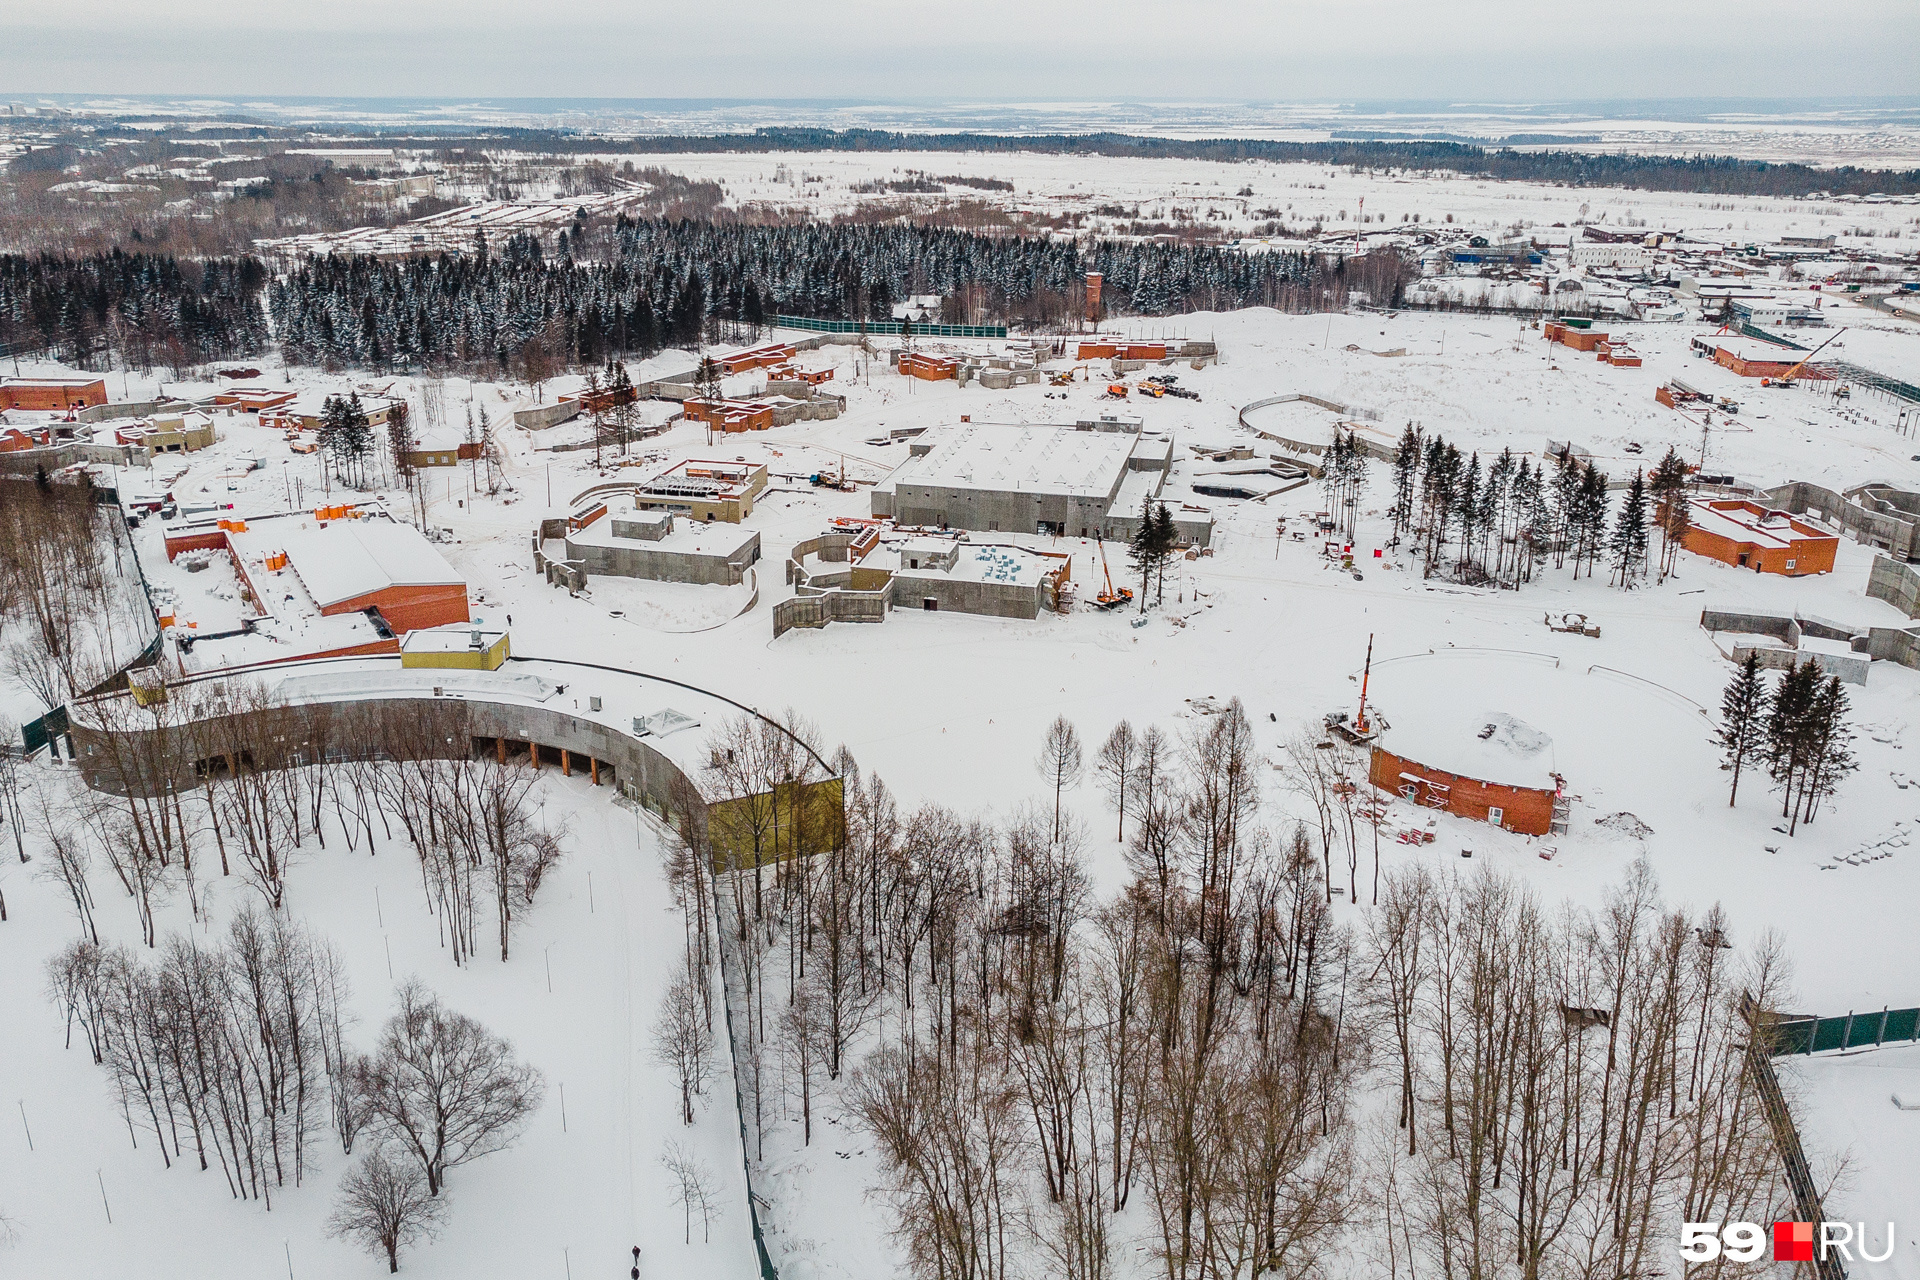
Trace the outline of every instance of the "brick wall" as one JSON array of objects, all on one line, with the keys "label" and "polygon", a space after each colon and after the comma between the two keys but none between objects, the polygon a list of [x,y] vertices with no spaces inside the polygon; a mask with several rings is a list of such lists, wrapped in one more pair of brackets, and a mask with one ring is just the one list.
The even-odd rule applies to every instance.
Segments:
[{"label": "brick wall", "polygon": [[[1368,779],[1374,786],[1399,794],[1405,786],[1415,787],[1414,802],[1428,805],[1435,796],[1444,798],[1443,805],[1433,805],[1455,815],[1487,822],[1490,808],[1501,808],[1503,828],[1528,835],[1546,835],[1551,827],[1554,795],[1553,791],[1486,782],[1418,764],[1377,746],[1372,749]],[[1402,774],[1412,775],[1422,781],[1412,784]]]}]

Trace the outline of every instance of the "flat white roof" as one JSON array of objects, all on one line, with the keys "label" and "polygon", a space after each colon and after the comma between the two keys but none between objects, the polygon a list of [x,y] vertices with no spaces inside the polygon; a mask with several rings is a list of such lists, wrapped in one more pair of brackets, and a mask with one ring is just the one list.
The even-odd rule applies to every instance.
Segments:
[{"label": "flat white roof", "polygon": [[473,651],[472,636],[477,632],[481,636],[481,648],[490,648],[506,633],[502,630],[463,624],[456,624],[431,628],[417,629],[406,634],[402,642],[402,652],[418,653],[422,652],[443,653]]},{"label": "flat white roof", "polygon": [[396,586],[464,585],[464,578],[452,568],[438,550],[410,525],[378,520],[342,520],[321,528],[259,531],[260,546],[272,541],[288,554],[290,564],[318,606],[322,608]]},{"label": "flat white roof", "polygon": [[[1710,499],[1690,499],[1692,525],[1706,532],[1738,542],[1751,543],[1761,547],[1779,549],[1789,548],[1797,541],[1820,540],[1837,540],[1837,536],[1803,520],[1780,513],[1760,514],[1738,507],[1728,510],[1715,509]],[[1777,517],[1769,522],[1769,514]]]},{"label": "flat white roof", "polygon": [[935,487],[1105,497],[1112,493],[1138,438],[1133,432],[1107,432],[1066,427],[967,423],[930,430],[920,440],[933,445],[930,451],[901,463],[884,483],[896,491],[902,483]]},{"label": "flat white roof", "polygon": [[1029,586],[1036,586],[1047,573],[1059,566],[1063,561],[1011,545],[980,545],[960,543],[954,566],[949,570],[923,567],[919,569],[897,568],[896,576],[927,579],[932,578]]},{"label": "flat white roof", "polygon": [[623,537],[615,534],[612,526],[617,521],[653,522],[666,513],[629,508],[611,510],[586,528],[566,534],[566,541],[582,545],[716,556],[729,558],[758,538],[757,532],[740,524],[726,521],[701,521],[686,517],[675,517],[670,533],[656,539]]}]

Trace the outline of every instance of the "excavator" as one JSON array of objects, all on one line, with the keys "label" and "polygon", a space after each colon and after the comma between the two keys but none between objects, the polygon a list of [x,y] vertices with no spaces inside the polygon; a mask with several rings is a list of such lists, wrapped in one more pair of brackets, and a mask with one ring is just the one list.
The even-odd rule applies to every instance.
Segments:
[{"label": "excavator", "polygon": [[1102,539],[1099,543],[1105,588],[1101,593],[1097,594],[1093,602],[1094,607],[1103,611],[1111,611],[1129,604],[1133,598],[1133,592],[1125,586],[1116,589],[1112,581]]}]

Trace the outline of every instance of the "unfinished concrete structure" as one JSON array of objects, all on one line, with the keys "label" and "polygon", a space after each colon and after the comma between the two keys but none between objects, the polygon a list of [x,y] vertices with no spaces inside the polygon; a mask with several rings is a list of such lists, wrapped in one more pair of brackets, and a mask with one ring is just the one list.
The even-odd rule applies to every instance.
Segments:
[{"label": "unfinished concrete structure", "polygon": [[564,542],[568,563],[579,565],[589,575],[629,577],[659,581],[725,585],[740,583],[760,555],[760,534],[729,522],[692,520],[671,512],[634,506],[630,503],[617,510],[602,502],[568,521]]},{"label": "unfinished concrete structure", "polygon": [[675,463],[639,484],[616,486],[631,491],[635,508],[684,515],[698,521],[716,520],[738,524],[751,514],[755,498],[767,487],[769,476],[764,464],[691,458]]},{"label": "unfinished concrete structure", "polygon": [[1905,563],[1920,560],[1920,493],[1904,490],[1883,482],[1870,482],[1839,493],[1810,482],[1793,481],[1765,492],[1770,505],[1793,514],[1808,514],[1844,530],[1857,541],[1876,548]]},{"label": "unfinished concrete structure", "polygon": [[[872,489],[871,513],[901,525],[976,531],[1107,538],[1129,538],[1145,502],[1159,499],[1172,466],[1172,439],[1142,435],[1137,418],[1106,416],[1081,421],[1069,427],[967,422],[929,430],[909,443],[910,456]],[[1212,521],[1205,512],[1185,509],[1174,513],[1184,541],[1203,546],[1210,541]]]}]

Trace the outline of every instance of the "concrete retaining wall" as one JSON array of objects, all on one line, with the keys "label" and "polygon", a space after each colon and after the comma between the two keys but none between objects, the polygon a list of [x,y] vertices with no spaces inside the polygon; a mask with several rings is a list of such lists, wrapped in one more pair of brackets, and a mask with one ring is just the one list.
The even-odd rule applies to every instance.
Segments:
[{"label": "concrete retaining wall", "polygon": [[515,411],[513,417],[515,424],[526,430],[541,430],[565,423],[578,416],[582,407],[580,401],[562,401],[552,405],[544,405]]},{"label": "concrete retaining wall", "polygon": [[1769,670],[1790,670],[1805,665],[1812,665],[1825,676],[1837,676],[1844,682],[1862,685],[1867,683],[1870,658],[1866,656],[1837,655],[1817,652],[1803,652],[1795,649],[1747,644],[1735,644],[1732,649],[1732,659],[1737,664],[1744,664],[1750,654],[1757,656],[1759,668]]},{"label": "concrete retaining wall", "polygon": [[660,549],[637,540],[630,545],[613,547],[567,541],[569,566],[577,565],[588,575],[614,576],[680,583],[731,585],[742,582],[749,567],[758,560],[760,553],[759,535],[755,533],[731,558],[718,555]]},{"label": "concrete retaining wall", "polygon": [[1867,651],[1872,658],[1891,661],[1912,668],[1920,669],[1920,627],[1898,628],[1876,628],[1869,630]]},{"label": "concrete retaining wall", "polygon": [[1882,555],[1876,557],[1871,569],[1866,591],[1868,596],[1889,602],[1910,617],[1920,616],[1920,573],[1903,563]]},{"label": "concrete retaining wall", "polygon": [[923,610],[928,599],[935,600],[938,610],[1031,620],[1037,618],[1041,608],[1042,584],[1025,585],[954,579],[942,573],[921,575],[908,571],[894,571],[890,588],[890,602],[897,609]]},{"label": "concrete retaining wall", "polygon": [[[1377,422],[1381,416],[1378,411],[1361,409],[1302,393],[1291,393],[1258,399],[1239,409],[1237,419],[1241,425],[1258,436],[1281,445],[1291,451],[1317,457],[1324,455],[1331,445],[1331,439],[1323,443],[1301,441],[1258,429],[1246,421],[1246,414],[1250,411],[1277,404],[1304,401],[1347,417]],[[1396,460],[1397,448],[1355,435],[1355,443],[1364,456],[1388,462]],[[1316,479],[1320,474],[1320,469],[1312,469]]]},{"label": "concrete retaining wall", "polygon": [[775,404],[773,408],[773,426],[778,427],[805,420],[830,420],[838,418],[844,410],[845,399],[835,396],[821,396],[806,400],[790,401]]},{"label": "concrete retaining wall", "polygon": [[164,411],[185,412],[196,407],[193,403],[177,400],[152,400],[140,402],[113,402],[92,406],[77,413],[75,418],[81,422],[90,423],[119,418],[138,418],[157,414]]},{"label": "concrete retaining wall", "polygon": [[1734,613],[1703,609],[1700,622],[1702,628],[1711,632],[1731,632],[1770,636],[1780,639],[1790,647],[1797,648],[1801,638],[1801,630],[1794,618],[1778,615]]},{"label": "concrete retaining wall", "polygon": [[[1877,510],[1829,489],[1804,481],[1794,481],[1765,491],[1769,505],[1797,515],[1811,515],[1844,530],[1857,541],[1874,546],[1900,561],[1920,560],[1920,523],[1901,513],[1891,502],[1879,501]],[[1863,486],[1859,493],[1876,486]]]},{"label": "concrete retaining wall", "polygon": [[151,459],[144,449],[134,446],[71,442],[54,446],[0,453],[0,470],[18,474],[30,474],[43,467],[50,473],[59,469],[81,463],[122,467],[151,467]]},{"label": "concrete retaining wall", "polygon": [[890,603],[882,593],[830,590],[782,601],[772,608],[775,639],[794,627],[821,628],[832,622],[883,622]]}]

